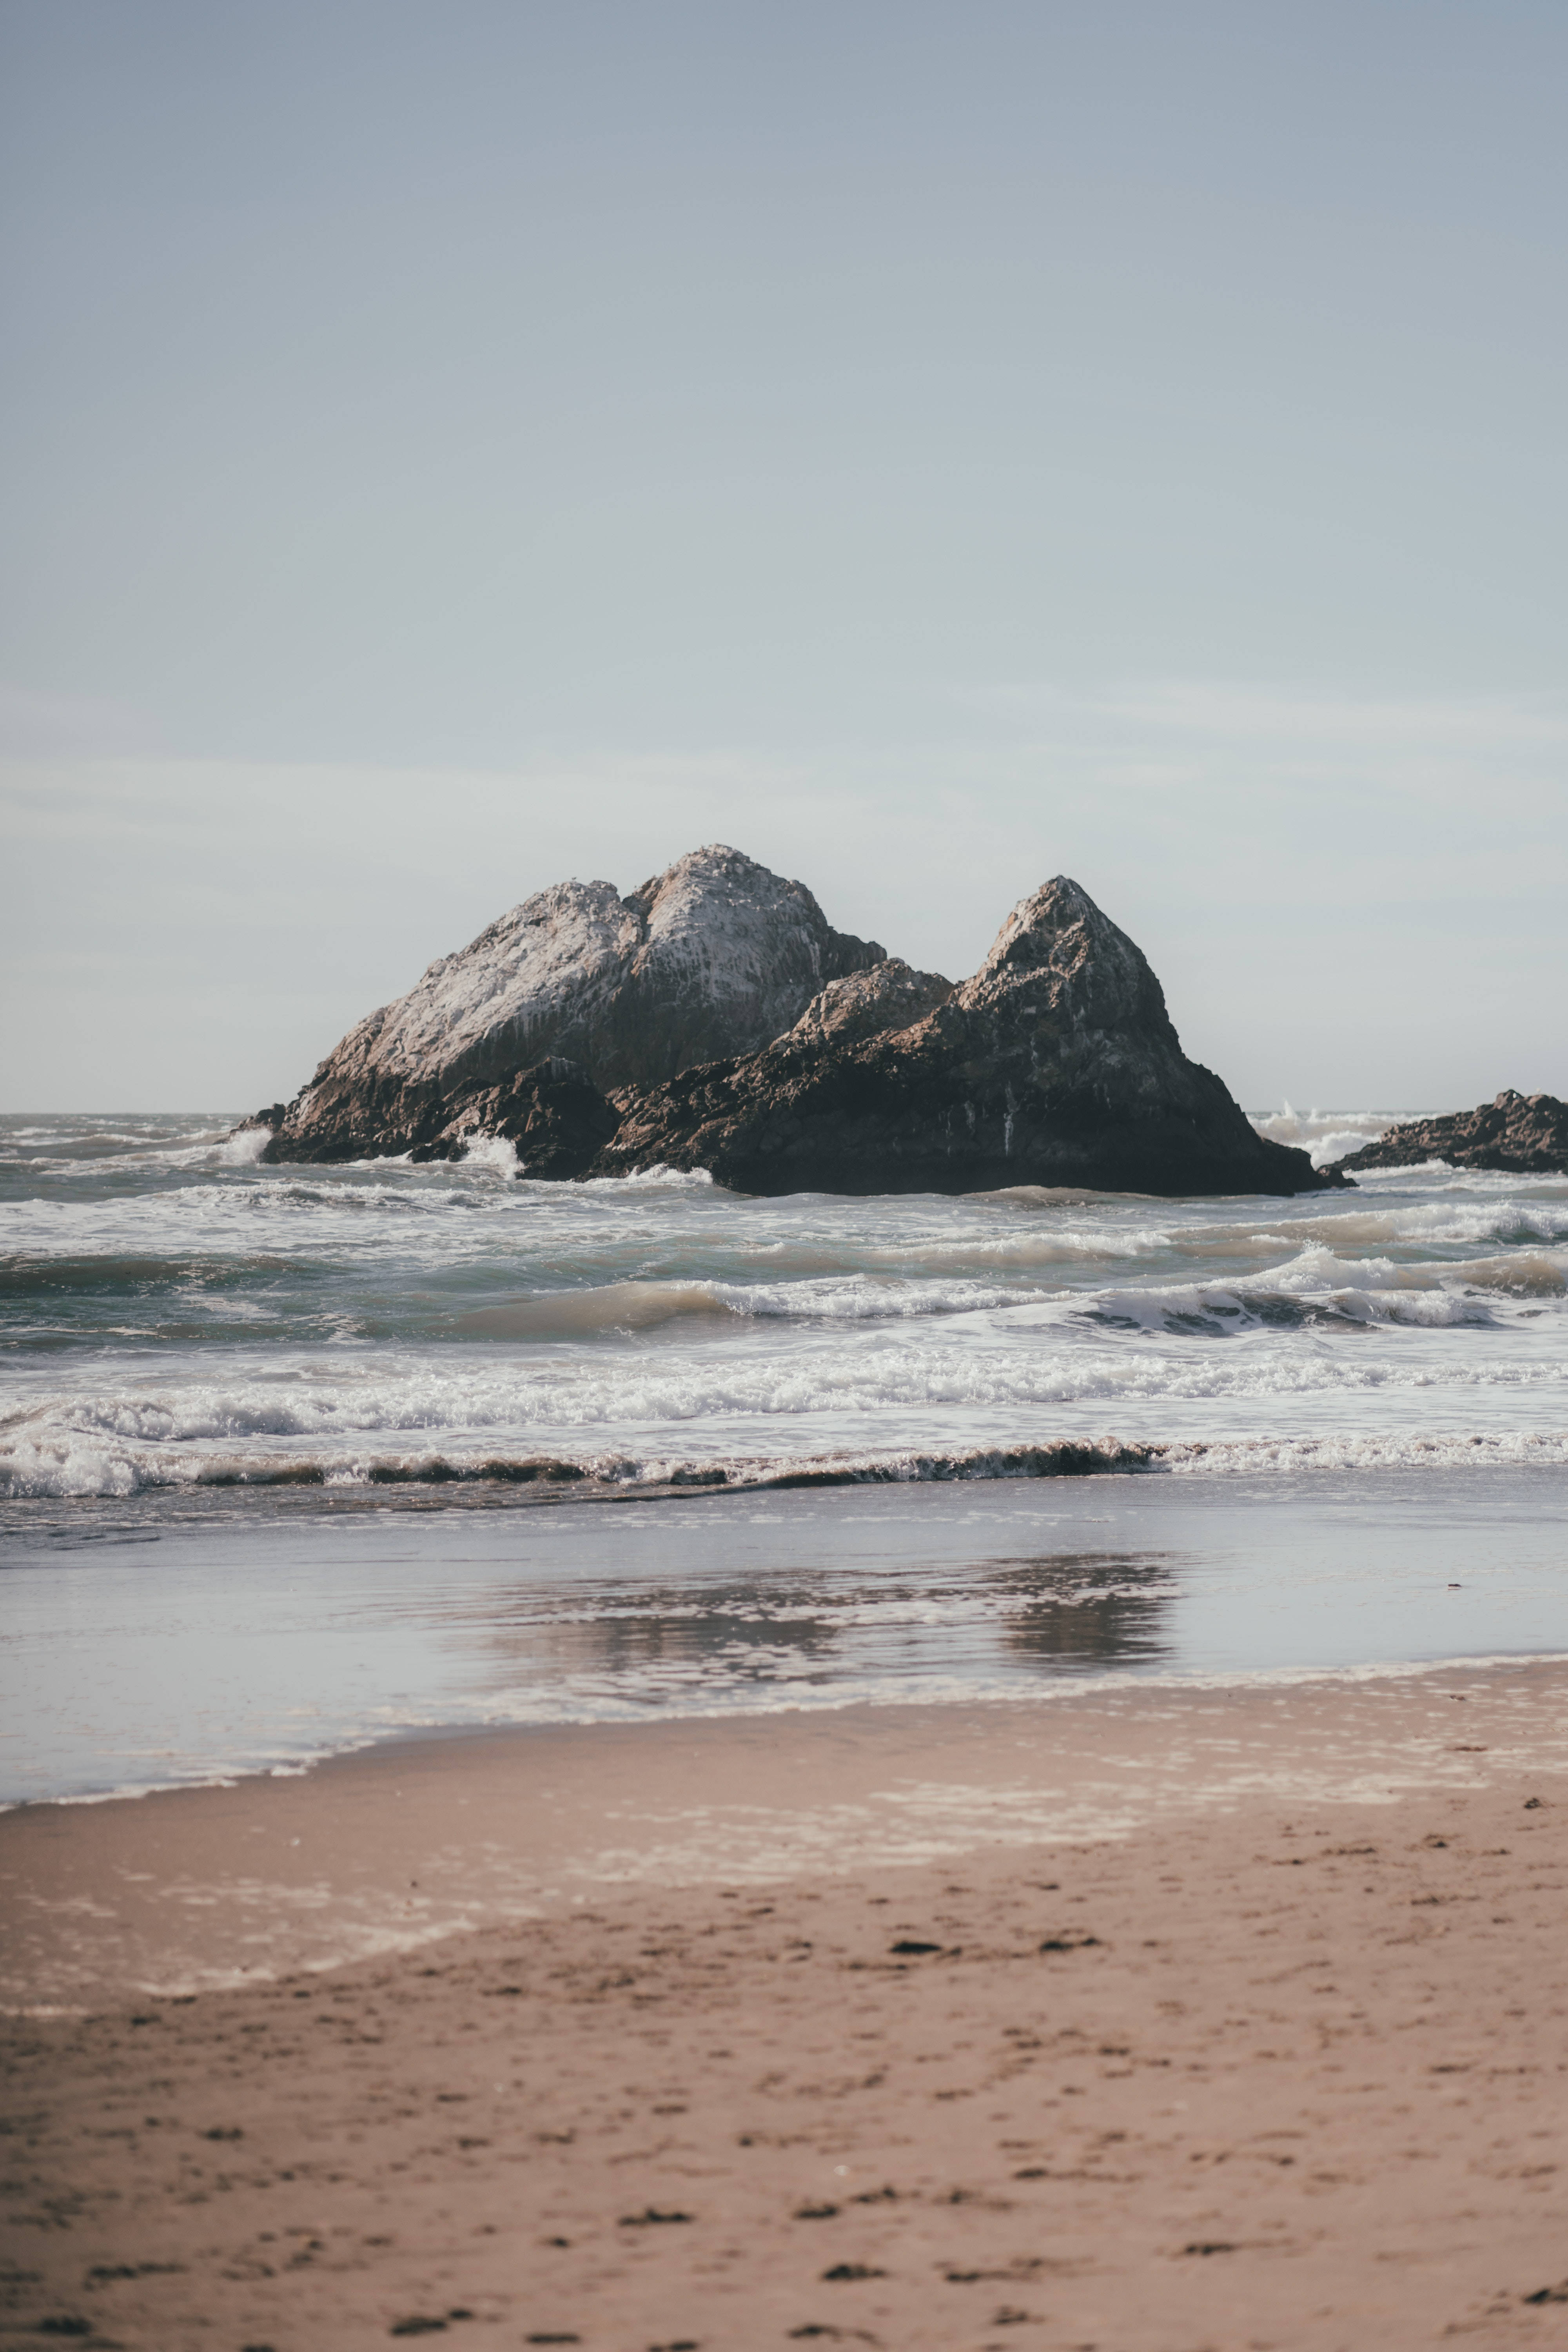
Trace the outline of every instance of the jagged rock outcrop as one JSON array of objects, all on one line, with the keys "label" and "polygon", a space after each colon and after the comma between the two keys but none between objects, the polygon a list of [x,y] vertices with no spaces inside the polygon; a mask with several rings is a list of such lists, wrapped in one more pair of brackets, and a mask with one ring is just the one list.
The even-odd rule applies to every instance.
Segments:
[{"label": "jagged rock outcrop", "polygon": [[[659,1081],[698,1062],[748,1055],[790,1027],[826,984],[883,961],[881,946],[832,929],[810,891],[722,845],[695,851],[625,898],[608,882],[563,883],[535,895],[490,925],[467,949],[434,962],[410,993],[372,1013],[348,1033],[290,1105],[273,1106],[248,1123],[274,1129],[262,1158],[273,1161],[347,1160],[391,1155],[455,1156],[473,1132],[536,1138],[540,1150],[525,1150],[530,1173],[573,1173],[561,1136],[585,1138],[594,1124],[577,1087],[610,1090]],[[573,1077],[539,1076],[560,1062],[577,1066]]]},{"label": "jagged rock outcrop", "polygon": [[1336,1163],[1344,1171],[1417,1165],[1438,1159],[1456,1167],[1509,1172],[1568,1172],[1568,1103],[1544,1093],[1526,1097],[1506,1088],[1490,1102],[1468,1112],[1396,1125],[1375,1141]]},{"label": "jagged rock outcrop", "polygon": [[[1240,1192],[1292,1194],[1344,1182],[1343,1177],[1314,1170],[1306,1153],[1260,1138],[1219,1078],[1184,1055],[1156,978],[1140,950],[1070,879],[1058,877],[1016,908],[975,977],[944,994],[933,1008],[908,1021],[903,1000],[919,977],[889,964],[825,992],[787,1034],[754,1055],[690,1069],[627,1100],[618,1134],[593,1164],[596,1174],[657,1165],[705,1170],[733,1189],[766,1194],[807,1190],[856,1193],[1069,1185],[1171,1195]],[[871,1026],[886,1008],[901,1025]]]}]

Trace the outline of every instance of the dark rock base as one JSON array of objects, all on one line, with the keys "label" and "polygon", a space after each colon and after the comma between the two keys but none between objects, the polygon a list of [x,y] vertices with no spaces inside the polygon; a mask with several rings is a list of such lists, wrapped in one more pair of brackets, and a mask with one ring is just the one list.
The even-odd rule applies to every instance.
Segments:
[{"label": "dark rock base", "polygon": [[1344,1175],[1315,1169],[1306,1152],[1260,1138],[1215,1078],[1207,1116],[1118,1116],[1100,1103],[1023,1090],[958,1092],[940,1080],[925,1087],[895,1050],[885,1049],[812,1072],[804,1084],[765,1095],[755,1086],[756,1064],[712,1065],[637,1097],[614,1139],[595,1162],[596,1174],[625,1174],[652,1165],[706,1170],[729,1189],[764,1196],[806,1192],[852,1195],[977,1192],[1026,1187],[1142,1193],[1159,1198],[1254,1192],[1283,1197],[1347,1185]]},{"label": "dark rock base", "polygon": [[260,1155],[264,1163],[339,1162],[406,1155],[416,1161],[458,1160],[480,1137],[510,1140],[524,1173],[538,1178],[565,1180],[581,1176],[618,1129],[619,1114],[577,1065],[556,1056],[517,1072],[498,1083],[448,1094],[436,1086],[406,1085],[387,1088],[384,1101],[368,1088],[353,1102],[352,1117],[339,1124],[314,1122],[300,1131],[287,1123],[287,1107],[278,1106],[248,1124],[270,1125],[275,1132]]}]

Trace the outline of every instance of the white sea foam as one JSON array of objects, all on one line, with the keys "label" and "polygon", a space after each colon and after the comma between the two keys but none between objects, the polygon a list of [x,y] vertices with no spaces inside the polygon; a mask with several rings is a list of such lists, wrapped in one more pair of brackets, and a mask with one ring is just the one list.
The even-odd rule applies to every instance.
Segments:
[{"label": "white sea foam", "polygon": [[477,1134],[467,1141],[461,1164],[471,1171],[488,1170],[503,1178],[514,1178],[520,1171],[516,1144],[508,1138]]},{"label": "white sea foam", "polygon": [[1426,1112],[1320,1111],[1298,1112],[1287,1099],[1279,1113],[1252,1115],[1252,1122],[1259,1133],[1272,1140],[1308,1150],[1314,1166],[1327,1166],[1374,1141],[1400,1120],[1434,1115]]},{"label": "white sea foam", "polygon": [[624,1191],[644,1191],[657,1187],[662,1190],[698,1191],[713,1188],[714,1180],[710,1171],[702,1170],[683,1171],[670,1168],[661,1163],[653,1163],[624,1176],[589,1179],[589,1182],[595,1190]]},{"label": "white sea foam", "polygon": [[216,1147],[216,1156],[225,1164],[237,1167],[258,1164],[272,1137],[272,1130],[263,1126],[238,1130],[224,1139]]}]

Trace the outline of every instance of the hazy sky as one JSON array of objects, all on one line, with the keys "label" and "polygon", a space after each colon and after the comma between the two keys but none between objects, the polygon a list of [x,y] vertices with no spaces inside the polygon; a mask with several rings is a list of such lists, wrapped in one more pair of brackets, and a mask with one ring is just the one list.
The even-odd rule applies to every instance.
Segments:
[{"label": "hazy sky", "polygon": [[3,1108],[249,1106],[291,1093],[347,1024],[532,889],[573,873],[632,887],[691,845],[723,838],[812,885],[832,920],[958,977],[974,967],[1013,901],[1052,872],[1072,873],[1149,952],[1186,1045],[1249,1103],[1468,1104],[1507,1084],[1568,1093],[1568,700],[1563,668],[1566,11],[1560,2],[954,0],[1,0],[5,239]]}]

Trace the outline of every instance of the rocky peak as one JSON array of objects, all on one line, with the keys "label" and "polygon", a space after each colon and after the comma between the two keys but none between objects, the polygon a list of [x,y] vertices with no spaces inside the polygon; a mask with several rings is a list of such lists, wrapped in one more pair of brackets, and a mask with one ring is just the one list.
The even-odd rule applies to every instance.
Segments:
[{"label": "rocky peak", "polygon": [[1070,972],[1107,936],[1121,937],[1080,887],[1069,877],[1058,875],[1014,907],[974,978],[1005,969],[1016,973],[1045,969]]},{"label": "rocky peak", "polygon": [[452,1147],[519,1075],[566,1058],[603,1092],[657,1082],[695,1064],[751,1054],[791,1026],[827,982],[885,960],[880,945],[834,930],[810,891],[722,844],[693,851],[624,898],[608,880],[558,882],[508,910],[462,950],[435,961],[405,996],[365,1017],[340,1041],[279,1121],[269,1113],[271,1159],[342,1159]]},{"label": "rocky peak", "polygon": [[628,898],[646,925],[644,940],[630,960],[627,993],[637,1001],[641,1038],[633,1054],[587,1055],[605,1086],[645,1083],[696,1063],[756,1051],[791,1026],[826,982],[884,961],[881,945],[834,930],[805,885],[781,877],[726,845],[714,844],[689,854]]},{"label": "rocky peak", "polygon": [[1100,1029],[1130,1023],[1169,1025],[1162,988],[1142,952],[1072,878],[1058,875],[1019,903],[1005,920],[984,962],[955,995],[957,1008],[994,1010],[1000,997],[1026,986],[1037,993],[1042,982],[1050,1004]]}]

